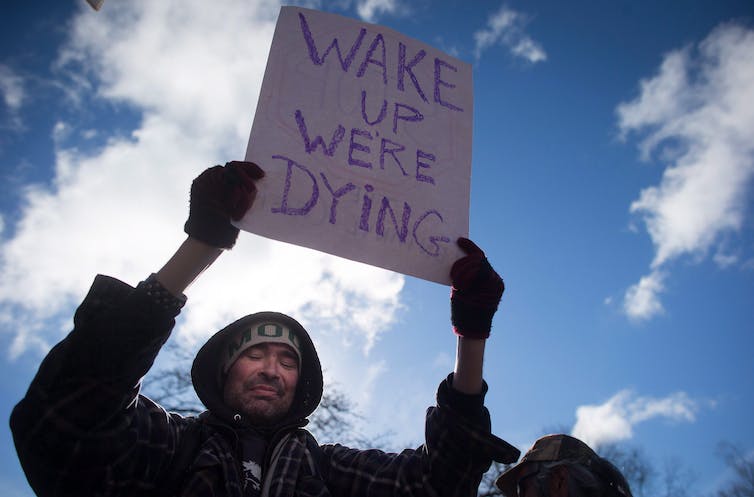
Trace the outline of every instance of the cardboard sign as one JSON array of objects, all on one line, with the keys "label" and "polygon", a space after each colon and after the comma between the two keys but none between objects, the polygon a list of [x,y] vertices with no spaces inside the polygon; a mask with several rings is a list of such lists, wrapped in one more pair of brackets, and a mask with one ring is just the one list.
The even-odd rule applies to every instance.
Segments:
[{"label": "cardboard sign", "polygon": [[260,165],[268,175],[258,184],[259,192],[255,204],[238,226],[247,231],[448,285],[450,266],[463,254],[455,243],[458,236],[468,236],[472,127],[472,75],[470,65],[390,29],[308,9],[283,6],[278,19],[245,158]]}]

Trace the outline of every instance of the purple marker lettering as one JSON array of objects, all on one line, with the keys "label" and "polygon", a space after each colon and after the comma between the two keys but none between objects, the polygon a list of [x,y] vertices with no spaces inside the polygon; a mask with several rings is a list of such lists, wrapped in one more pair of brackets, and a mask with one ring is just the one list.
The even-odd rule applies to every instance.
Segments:
[{"label": "purple marker lettering", "polygon": [[443,100],[440,93],[440,86],[444,86],[451,89],[456,87],[456,85],[445,81],[441,79],[441,67],[443,66],[448,68],[457,73],[457,68],[438,58],[435,58],[434,71],[434,101],[445,107],[455,111],[463,112],[463,109],[457,106]]},{"label": "purple marker lettering", "polygon": [[[365,72],[368,64],[374,64],[382,68],[382,74],[383,84],[387,85],[385,44],[382,35],[378,33],[375,37],[367,52],[364,60],[357,73],[357,77],[361,78]],[[371,58],[378,45],[381,47],[381,60]]]},{"label": "purple marker lettering", "polygon": [[[369,230],[369,226],[368,222],[371,210],[372,202],[371,198],[365,193],[363,196],[362,212],[360,220],[359,229],[368,232]],[[363,187],[367,193],[371,193],[374,189],[372,185],[367,184]]]},{"label": "purple marker lettering", "polygon": [[[385,155],[390,155],[401,171],[404,176],[408,176],[407,172],[404,170],[400,161],[396,155],[396,152],[400,152],[406,149],[404,146],[398,143],[392,141],[388,139],[383,138],[381,139],[380,158],[380,166],[384,171],[385,159]],[[387,148],[387,144],[394,146],[391,148]]]},{"label": "purple marker lettering", "polygon": [[333,190],[329,183],[325,174],[321,172],[320,175],[327,189],[331,194],[333,198],[330,209],[330,216],[329,220],[330,224],[336,224],[336,212],[337,204],[340,198],[349,192],[355,189],[357,187],[352,183],[348,183],[337,190],[333,191]]},{"label": "purple marker lettering", "polygon": [[[415,122],[423,120],[423,115],[416,109],[408,105],[402,104],[396,102],[394,108],[393,131],[397,135],[397,124],[399,119],[409,122]],[[401,114],[400,109],[410,110],[412,114]]]},{"label": "purple marker lettering", "polygon": [[412,232],[413,237],[420,249],[428,255],[435,257],[439,255],[441,248],[438,244],[438,242],[446,243],[450,243],[450,238],[446,236],[438,236],[432,235],[428,237],[429,242],[432,246],[431,250],[420,241],[417,234],[421,226],[430,215],[436,216],[442,224],[443,219],[439,212],[435,210],[428,210],[418,218],[414,225]]},{"label": "purple marker lettering", "polygon": [[416,160],[416,180],[422,182],[426,182],[434,185],[435,181],[433,177],[419,173],[420,169],[429,169],[432,165],[421,160],[426,159],[434,162],[436,159],[435,155],[425,152],[421,150],[417,149]]},{"label": "purple marker lettering", "polygon": [[400,229],[399,229],[395,214],[391,206],[387,197],[383,197],[381,207],[377,217],[376,228],[376,233],[381,236],[384,236],[384,223],[385,213],[389,212],[392,221],[395,227],[396,233],[401,243],[405,243],[408,232],[408,224],[411,212],[411,209],[408,203],[404,202],[404,207],[402,217],[402,221]]},{"label": "purple marker lettering", "polygon": [[[312,173],[304,166],[286,157],[279,155],[275,155],[271,158],[287,161],[287,169],[280,208],[271,208],[271,213],[278,213],[286,215],[306,215],[317,202],[319,193],[316,179]],[[301,170],[308,175],[312,182],[312,191],[309,199],[301,208],[295,208],[289,207],[288,203],[294,168]]]},{"label": "purple marker lettering", "polygon": [[362,116],[365,122],[369,125],[375,125],[383,121],[386,115],[387,105],[387,101],[383,99],[382,107],[378,116],[376,120],[370,121],[367,116],[366,109],[366,91],[362,89],[361,102],[361,106]]},{"label": "purple marker lettering", "polygon": [[318,145],[321,145],[323,153],[328,156],[332,157],[345,134],[345,128],[341,125],[338,126],[333,133],[329,146],[325,145],[324,139],[318,134],[312,142],[310,139],[304,118],[301,111],[297,109],[295,113],[295,117],[299,131],[304,141],[305,151],[310,154],[317,149]]},{"label": "purple marker lettering", "polygon": [[399,60],[397,78],[397,87],[400,91],[404,91],[404,76],[406,72],[409,74],[414,87],[424,102],[429,102],[423,91],[413,71],[413,67],[419,63],[424,58],[426,54],[425,50],[421,49],[414,57],[408,65],[406,63],[406,47],[403,43],[399,42]]},{"label": "purple marker lettering", "polygon": [[366,29],[362,28],[358,36],[345,59],[342,56],[337,38],[334,39],[320,58],[311,32],[309,28],[308,23],[303,13],[299,13],[300,23],[301,30],[308,48],[309,54],[312,61],[315,65],[323,65],[327,56],[334,47],[337,53],[342,70],[346,73],[354,59],[356,54],[360,47],[366,33]]},{"label": "purple marker lettering", "polygon": [[355,150],[363,152],[368,154],[371,149],[367,146],[357,142],[354,139],[356,135],[366,137],[370,140],[372,140],[372,136],[369,132],[355,128],[353,128],[351,132],[351,137],[349,149],[348,161],[349,165],[353,165],[370,169],[372,168],[372,164],[353,157],[353,151]]}]

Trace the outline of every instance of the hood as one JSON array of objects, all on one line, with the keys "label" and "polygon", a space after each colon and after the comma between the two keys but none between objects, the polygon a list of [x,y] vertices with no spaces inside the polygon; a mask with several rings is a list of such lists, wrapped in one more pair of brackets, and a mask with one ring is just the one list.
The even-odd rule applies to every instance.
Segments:
[{"label": "hood", "polygon": [[[302,358],[299,378],[293,402],[287,415],[271,428],[289,425],[306,425],[306,419],[318,406],[322,396],[323,382],[321,366],[315,347],[308,333],[300,323],[291,317],[277,312],[260,312],[248,315],[230,324],[216,333],[201,347],[194,360],[191,373],[194,388],[200,400],[212,414],[228,424],[239,425],[239,420],[234,418],[238,413],[226,406],[223,401],[223,389],[222,358],[228,341],[239,332],[257,321],[276,321],[286,325],[297,334],[300,341]],[[242,417],[240,423],[245,424]]]}]

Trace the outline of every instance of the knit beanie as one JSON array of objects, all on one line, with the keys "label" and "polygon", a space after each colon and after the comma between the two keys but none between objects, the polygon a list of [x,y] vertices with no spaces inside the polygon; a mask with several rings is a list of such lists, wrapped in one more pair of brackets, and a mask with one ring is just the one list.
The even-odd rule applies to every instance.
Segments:
[{"label": "knit beanie", "polygon": [[222,373],[226,374],[238,357],[247,349],[253,346],[265,343],[278,343],[287,345],[293,349],[298,358],[300,370],[302,359],[300,341],[294,331],[285,325],[281,323],[273,321],[258,321],[252,323],[247,327],[239,331],[236,335],[231,338],[224,351]]}]

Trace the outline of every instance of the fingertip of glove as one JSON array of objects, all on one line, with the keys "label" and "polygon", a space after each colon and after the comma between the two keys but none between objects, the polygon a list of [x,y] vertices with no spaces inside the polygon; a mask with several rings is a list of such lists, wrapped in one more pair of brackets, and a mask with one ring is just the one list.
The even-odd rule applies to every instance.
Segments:
[{"label": "fingertip of glove", "polygon": [[459,237],[457,240],[457,244],[466,254],[470,255],[474,254],[478,254],[485,255],[481,248],[478,247],[474,242],[467,238],[463,237]]},{"label": "fingertip of glove", "polygon": [[232,168],[234,170],[245,174],[251,178],[251,179],[256,180],[263,178],[265,174],[264,170],[254,162],[242,161],[231,161],[226,163],[226,167]]},{"label": "fingertip of glove", "polygon": [[249,172],[255,180],[256,179],[260,179],[264,177],[266,173],[265,172],[261,167],[254,163],[250,163],[252,167],[249,168]]}]

